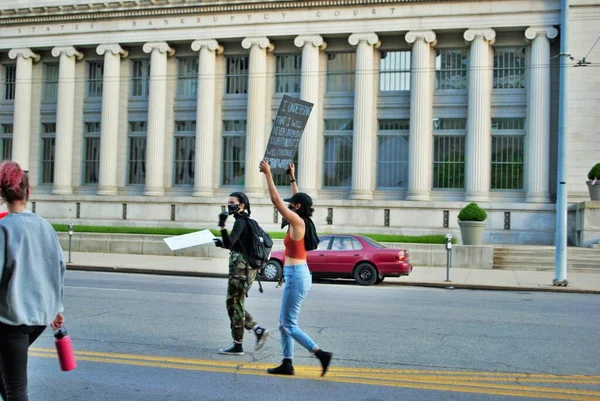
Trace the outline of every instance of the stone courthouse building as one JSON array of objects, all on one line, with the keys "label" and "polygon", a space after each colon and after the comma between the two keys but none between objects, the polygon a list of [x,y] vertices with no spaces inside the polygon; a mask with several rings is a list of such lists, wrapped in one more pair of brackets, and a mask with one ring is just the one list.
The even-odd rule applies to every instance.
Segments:
[{"label": "stone courthouse building", "polygon": [[[101,225],[216,227],[217,215],[233,190],[246,190],[252,201],[253,216],[271,230],[280,222],[267,196],[264,178],[257,170],[283,93],[315,103],[297,155],[298,185],[314,197],[319,231],[419,234],[457,232],[457,213],[467,202],[475,201],[488,211],[486,241],[493,243],[552,243],[554,235],[557,162],[560,9],[560,0],[331,0],[325,1],[243,0],[1,0],[0,5],[0,151],[3,159],[14,159],[29,170],[34,189],[30,209],[54,222]],[[571,0],[569,35],[568,149],[567,180],[570,205],[589,198],[585,182],[588,170],[600,160],[600,46],[592,47],[600,35],[600,0]],[[277,176],[283,193],[289,192],[287,177]],[[578,68],[575,64],[585,56],[591,64]]]}]

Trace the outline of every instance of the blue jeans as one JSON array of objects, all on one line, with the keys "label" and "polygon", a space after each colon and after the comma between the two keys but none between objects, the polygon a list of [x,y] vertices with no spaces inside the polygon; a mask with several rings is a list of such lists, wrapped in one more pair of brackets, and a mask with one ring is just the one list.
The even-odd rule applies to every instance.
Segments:
[{"label": "blue jeans", "polygon": [[293,359],[294,353],[294,340],[312,353],[317,347],[317,344],[306,334],[298,327],[298,317],[302,302],[308,293],[312,285],[312,276],[306,263],[298,265],[288,265],[284,266],[284,272],[285,284],[279,320],[279,328],[281,335],[283,358]]}]

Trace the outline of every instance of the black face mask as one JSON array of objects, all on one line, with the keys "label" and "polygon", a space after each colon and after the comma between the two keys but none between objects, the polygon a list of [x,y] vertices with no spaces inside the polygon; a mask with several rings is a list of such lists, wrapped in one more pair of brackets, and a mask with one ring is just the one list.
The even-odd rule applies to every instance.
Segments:
[{"label": "black face mask", "polygon": [[238,204],[231,204],[227,205],[228,209],[228,213],[229,215],[233,215],[239,212],[239,209],[240,205]]},{"label": "black face mask", "polygon": [[[284,218],[282,218],[282,220],[281,229],[285,228],[290,223]],[[294,212],[298,213],[294,206],[290,205],[288,205],[288,209]]]}]

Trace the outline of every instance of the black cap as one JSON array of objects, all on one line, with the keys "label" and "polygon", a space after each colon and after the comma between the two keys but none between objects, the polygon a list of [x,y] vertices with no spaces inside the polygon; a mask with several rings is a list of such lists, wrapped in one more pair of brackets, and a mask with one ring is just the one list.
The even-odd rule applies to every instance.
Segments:
[{"label": "black cap", "polygon": [[284,199],[285,202],[293,203],[298,204],[305,207],[312,207],[313,203],[313,201],[311,197],[307,194],[302,192],[295,193],[297,194],[292,195],[292,197]]}]

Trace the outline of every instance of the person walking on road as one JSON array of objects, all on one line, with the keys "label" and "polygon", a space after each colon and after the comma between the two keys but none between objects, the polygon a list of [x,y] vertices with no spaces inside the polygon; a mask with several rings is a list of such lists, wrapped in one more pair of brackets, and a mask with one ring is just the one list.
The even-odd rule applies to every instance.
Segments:
[{"label": "person walking on road", "polygon": [[[244,329],[253,331],[256,337],[256,352],[264,346],[270,332],[259,325],[247,311],[245,305],[245,300],[257,274],[257,270],[250,267],[244,254],[245,250],[251,247],[251,234],[248,220],[251,212],[249,198],[242,192],[233,192],[228,199],[228,210],[223,212],[219,216],[219,223],[222,239],[215,239],[216,245],[230,250],[228,280],[226,302],[227,310],[230,320],[233,342],[229,347],[221,349],[219,353],[227,355],[244,355],[243,346]],[[226,220],[229,215],[233,215],[235,221],[230,235],[226,228]]]},{"label": "person walking on road", "polygon": [[[307,264],[307,252],[317,248],[319,240],[317,236],[315,227],[311,219],[314,210],[312,199],[308,194],[299,192],[295,178],[295,166],[291,163],[288,170],[290,178],[293,197],[286,199],[281,199],[273,180],[269,164],[264,160],[259,163],[259,168],[266,178],[271,201],[285,220],[284,225],[290,225],[284,240],[285,251],[284,276],[285,286],[281,304],[279,320],[279,327],[281,338],[283,361],[278,367],[268,369],[268,373],[284,375],[294,375],[294,369],[292,361],[294,356],[294,340],[316,356],[322,364],[322,377],[326,373],[332,358],[332,353],[323,351],[311,338],[298,327],[298,318],[302,302],[307,295],[312,285],[312,276]],[[284,202],[290,202],[287,208]]]},{"label": "person walking on road", "polygon": [[0,394],[5,401],[28,401],[28,390],[27,367],[29,346],[39,337],[49,324],[54,329],[62,327],[64,322],[62,301],[65,271],[66,267],[61,246],[54,228],[43,218],[26,210],[26,204],[30,195],[29,176],[16,162],[6,161],[0,164],[0,196],[8,205],[9,214],[0,220]]}]

